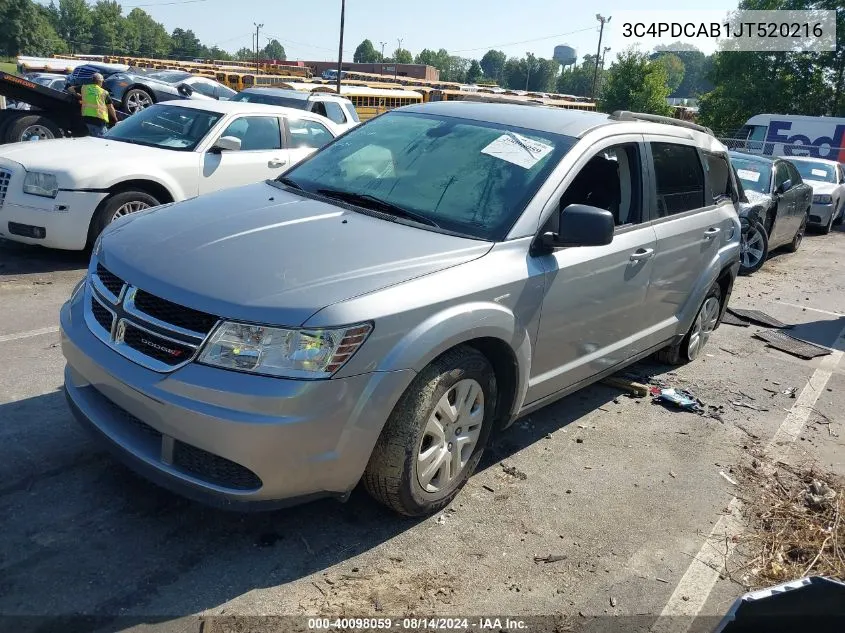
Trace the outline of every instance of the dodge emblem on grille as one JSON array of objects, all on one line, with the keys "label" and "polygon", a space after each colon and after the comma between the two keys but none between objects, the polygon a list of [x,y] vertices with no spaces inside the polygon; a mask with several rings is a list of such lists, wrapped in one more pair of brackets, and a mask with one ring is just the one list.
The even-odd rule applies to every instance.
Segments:
[{"label": "dodge emblem on grille", "polygon": [[178,357],[182,355],[183,351],[181,350],[170,348],[145,338],[141,338],[141,343],[148,346],[165,353],[173,357]]}]

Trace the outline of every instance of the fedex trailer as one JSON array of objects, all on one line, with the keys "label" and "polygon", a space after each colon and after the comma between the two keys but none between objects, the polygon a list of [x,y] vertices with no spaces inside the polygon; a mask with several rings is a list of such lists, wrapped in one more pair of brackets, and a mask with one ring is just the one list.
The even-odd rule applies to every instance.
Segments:
[{"label": "fedex trailer", "polygon": [[845,118],[792,115],[761,114],[750,118],[737,135],[738,139],[729,144],[735,149],[752,153],[775,156],[801,156],[827,159],[845,163]]}]

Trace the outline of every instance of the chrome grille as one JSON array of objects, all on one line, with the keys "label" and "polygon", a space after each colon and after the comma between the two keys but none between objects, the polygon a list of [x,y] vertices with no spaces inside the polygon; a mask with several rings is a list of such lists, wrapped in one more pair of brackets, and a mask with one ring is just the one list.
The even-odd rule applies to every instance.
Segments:
[{"label": "chrome grille", "polygon": [[99,339],[122,355],[139,364],[155,371],[168,372],[186,364],[195,358],[203,342],[218,322],[218,317],[171,302],[134,287],[98,263],[86,289],[90,296],[85,303],[85,319],[89,328]]},{"label": "chrome grille", "polygon": [[0,208],[2,208],[11,178],[12,174],[11,172],[0,168]]}]

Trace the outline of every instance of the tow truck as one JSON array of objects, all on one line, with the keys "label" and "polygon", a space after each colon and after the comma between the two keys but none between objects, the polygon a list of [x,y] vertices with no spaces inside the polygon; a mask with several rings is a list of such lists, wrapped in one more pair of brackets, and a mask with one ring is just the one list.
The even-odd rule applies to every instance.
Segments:
[{"label": "tow truck", "polygon": [[0,96],[30,104],[33,108],[29,110],[20,110],[12,109],[0,110],[0,144],[40,139],[49,139],[64,136],[87,136],[88,131],[82,120],[80,106],[76,97],[70,93],[56,90],[40,85],[23,77],[0,71]]}]

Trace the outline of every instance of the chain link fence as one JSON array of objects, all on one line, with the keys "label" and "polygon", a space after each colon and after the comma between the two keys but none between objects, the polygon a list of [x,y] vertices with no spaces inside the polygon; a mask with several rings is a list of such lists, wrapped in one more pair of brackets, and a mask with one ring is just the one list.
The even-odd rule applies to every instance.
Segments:
[{"label": "chain link fence", "polygon": [[845,147],[833,147],[826,145],[817,146],[796,144],[783,144],[767,143],[763,141],[717,135],[717,137],[729,150],[745,152],[753,154],[771,156],[820,158],[821,159],[834,160],[845,164]]}]

